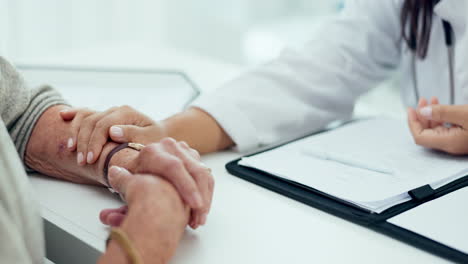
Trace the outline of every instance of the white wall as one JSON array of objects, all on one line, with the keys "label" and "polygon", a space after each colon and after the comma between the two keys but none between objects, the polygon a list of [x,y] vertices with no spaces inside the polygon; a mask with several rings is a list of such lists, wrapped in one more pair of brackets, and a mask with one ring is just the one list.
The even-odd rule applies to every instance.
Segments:
[{"label": "white wall", "polygon": [[0,0],[0,56],[7,56],[8,54],[8,45],[9,25],[9,18],[7,10],[8,10],[7,1],[8,0]]},{"label": "white wall", "polygon": [[51,0],[0,0],[7,3],[8,18],[2,16],[1,20],[8,20],[7,26],[3,25],[1,29],[8,28],[10,32],[7,42],[1,45],[7,46],[9,54],[16,58],[25,58],[45,55],[97,45],[110,44],[117,44],[122,42],[151,40],[155,41],[162,38],[165,33],[163,1],[153,0]]},{"label": "white wall", "polygon": [[[310,18],[316,16],[334,13],[341,7],[343,0],[218,0],[168,0],[167,9],[170,15],[169,25],[177,29],[168,31],[168,37],[172,44],[185,49],[189,48],[205,55],[213,56],[234,63],[242,64],[250,62],[245,50],[245,38],[250,30],[260,25],[281,22],[290,23],[286,20],[301,16]],[[310,25],[298,25],[300,30]]]},{"label": "white wall", "polygon": [[261,24],[296,16],[314,16],[335,11],[341,0],[173,0],[0,0],[0,29],[2,36],[0,40],[0,52],[5,53],[11,58],[25,60],[32,58],[64,53],[88,47],[108,45],[117,45],[127,42],[136,42],[146,46],[155,43],[164,43],[171,46],[234,63],[242,64],[246,63],[244,41],[245,36],[251,28]]}]

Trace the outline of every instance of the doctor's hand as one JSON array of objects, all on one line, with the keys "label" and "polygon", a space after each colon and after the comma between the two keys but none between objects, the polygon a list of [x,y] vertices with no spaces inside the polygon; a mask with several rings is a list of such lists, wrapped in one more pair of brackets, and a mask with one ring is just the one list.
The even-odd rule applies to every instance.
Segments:
[{"label": "doctor's hand", "polygon": [[[425,147],[446,152],[455,155],[461,155],[468,154],[468,105],[459,105],[453,106],[432,104],[434,105],[424,105],[416,110],[412,108],[408,109],[408,123],[412,134],[416,144]],[[451,123],[449,127],[445,126],[444,123]]]},{"label": "doctor's hand", "polygon": [[157,142],[166,136],[161,124],[154,121],[147,116],[128,106],[122,106],[120,107],[115,107],[103,112],[97,112],[82,108],[71,108],[60,112],[61,118],[65,121],[72,122],[72,133],[69,138],[67,147],[71,151],[77,151],[77,161],[80,165],[93,164],[97,161],[102,152],[103,146],[107,143],[109,138],[118,143],[132,142],[136,143],[147,144]]},{"label": "doctor's hand", "polygon": [[181,141],[188,142],[191,147],[202,153],[208,153],[224,149],[233,145],[233,141],[216,120],[207,113],[200,109],[196,108],[190,108],[165,120],[157,122],[145,115],[128,106],[112,108],[104,112],[96,112],[86,109],[72,108],[64,110],[60,114],[63,120],[71,123],[73,129],[68,141],[68,150],[77,152],[77,161],[80,165],[91,164],[95,163],[101,154],[103,147],[109,139],[115,142],[120,143],[132,142],[137,143],[146,144],[157,142],[166,137],[171,137]]}]

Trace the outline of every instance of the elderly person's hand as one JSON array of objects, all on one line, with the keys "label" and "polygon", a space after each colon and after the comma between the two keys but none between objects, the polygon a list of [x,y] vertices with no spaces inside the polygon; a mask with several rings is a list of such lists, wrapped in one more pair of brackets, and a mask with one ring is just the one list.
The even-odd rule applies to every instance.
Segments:
[{"label": "elderly person's hand", "polygon": [[[170,182],[175,187],[185,203],[192,209],[189,224],[193,229],[205,224],[211,207],[214,189],[214,179],[209,168],[200,161],[200,156],[197,151],[193,150],[185,142],[178,142],[171,138],[164,138],[158,143],[154,143],[146,146],[141,151],[127,154],[127,158],[121,166],[127,168],[133,173],[147,174],[156,175]],[[120,210],[112,210],[112,213],[116,213],[121,214],[125,212],[124,207]],[[106,222],[111,223],[120,221],[114,219],[115,214]]]},{"label": "elderly person's hand", "polygon": [[[207,216],[210,210],[214,191],[214,179],[209,168],[200,162],[200,156],[192,149],[182,142],[177,142],[173,139],[169,138],[165,138],[158,143],[154,143],[147,146],[138,154],[138,157],[129,166],[132,172],[142,174],[155,175],[172,183],[187,205],[192,209],[189,224],[194,229],[206,223]],[[104,210],[101,214],[101,221],[107,225],[118,226],[124,218],[127,212],[127,206],[116,209]]]},{"label": "elderly person's hand", "polygon": [[[461,155],[468,154],[468,105],[458,105],[454,106],[444,105],[439,105],[437,99],[432,99],[432,105],[427,105],[426,100],[421,101],[417,110],[410,108],[408,111],[408,123],[416,144],[425,147],[446,152],[455,155]],[[450,122],[451,126],[443,125]]]},{"label": "elderly person's hand", "polygon": [[[152,120],[148,117],[128,106],[112,108],[104,112],[96,112],[86,109],[72,108],[59,112],[62,119],[71,123],[72,133],[68,141],[68,150],[77,152],[77,161],[80,165],[91,164],[95,162],[101,153],[103,145],[107,142],[110,136],[114,141],[121,143],[132,142],[146,144],[154,142],[160,142],[144,149],[134,165],[131,172],[156,174],[165,178],[175,186],[186,203],[193,209],[190,224],[191,228],[196,228],[200,225],[204,225],[211,206],[214,186],[214,181],[210,169],[200,162],[200,154],[184,142],[177,142],[173,139],[165,138],[166,134],[162,125]],[[154,161],[152,157],[160,155],[170,155],[169,159],[159,160]]]},{"label": "elderly person's hand", "polygon": [[[151,144],[142,149],[135,158],[125,165],[133,173],[156,175],[170,182],[177,190],[184,201],[192,210],[189,225],[194,229],[206,223],[207,216],[210,210],[214,189],[214,179],[209,168],[201,162],[199,154],[183,142],[178,142],[171,138],[166,138],[157,143]],[[118,210],[112,210],[111,213],[116,213],[121,214],[125,213],[125,207]],[[115,214],[110,219],[104,222],[111,224],[120,220],[114,220]]]},{"label": "elderly person's hand", "polygon": [[[144,263],[167,263],[174,253],[183,233],[189,217],[189,208],[185,206],[174,187],[167,181],[154,175],[141,174],[137,175],[132,174],[124,168],[116,167],[112,167],[109,172],[109,181],[112,187],[121,194],[122,198],[127,202],[128,206],[118,210],[106,210],[101,213],[101,219],[103,223],[118,227],[131,239],[131,242]],[[120,245],[111,242],[107,251],[103,256],[100,263],[116,263],[127,258]],[[168,156],[161,155],[160,158],[164,159]]]},{"label": "elderly person's hand", "polygon": [[136,173],[141,173],[157,175],[167,180],[174,185],[183,199],[192,210],[190,225],[194,229],[201,225],[205,224],[211,205],[214,189],[214,179],[209,168],[200,161],[200,156],[197,151],[193,150],[185,142],[178,142],[171,138],[164,138],[158,143],[154,143],[147,146],[141,151],[131,168]]}]

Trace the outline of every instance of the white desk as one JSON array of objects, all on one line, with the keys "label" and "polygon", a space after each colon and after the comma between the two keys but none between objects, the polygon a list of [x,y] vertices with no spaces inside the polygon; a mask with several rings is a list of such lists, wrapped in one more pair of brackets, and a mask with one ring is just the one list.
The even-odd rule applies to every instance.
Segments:
[{"label": "white desk", "polygon": [[[341,263],[348,262],[373,263],[443,263],[444,261],[427,253],[367,229],[330,215],[229,175],[224,168],[225,163],[237,157],[235,153],[221,153],[204,157],[204,161],[212,168],[216,177],[216,188],[213,207],[206,226],[197,231],[187,230],[182,242],[172,263],[191,263],[195,264],[224,263]],[[96,250],[102,251],[106,234],[105,227],[99,223],[98,214],[100,209],[119,204],[117,200],[105,191],[100,192],[93,189],[68,183],[47,179],[33,178],[32,183],[39,194],[44,219],[56,225],[65,232],[58,233],[54,239],[56,243],[74,244],[68,236],[75,237],[93,248],[81,253],[65,247],[52,253],[56,257],[67,260],[67,263],[84,263],[78,256],[88,260],[96,256]],[[62,263],[53,259],[57,263]]]},{"label": "white desk", "polygon": [[[375,232],[330,215],[232,176],[225,171],[224,164],[240,155],[232,152],[225,152],[206,156],[202,159],[213,169],[216,180],[215,195],[212,210],[206,227],[196,231],[187,230],[180,246],[172,263],[208,264],[213,263],[339,263],[350,262],[373,263],[445,263],[442,259]],[[57,181],[47,178],[32,177],[32,182],[41,204],[49,244],[48,255],[56,263],[91,263],[104,248],[106,229],[99,223],[98,214],[101,209],[117,205],[121,203],[104,190]],[[182,68],[188,72],[202,87],[213,87],[219,84],[222,79],[229,78],[238,72],[235,67],[225,66],[217,66],[204,61],[180,59],[180,55],[173,55],[178,58],[175,63],[184,63]],[[125,63],[120,60],[126,58],[134,65],[156,61],[159,52],[152,54],[148,51],[132,50],[138,52],[141,62],[124,52],[117,60],[112,52],[97,49],[95,55],[109,63]],[[70,56],[70,60],[63,57],[48,59],[51,63],[67,61],[84,65],[92,63],[92,53],[86,52],[87,56],[77,55]],[[217,76],[211,83],[210,76]]]}]

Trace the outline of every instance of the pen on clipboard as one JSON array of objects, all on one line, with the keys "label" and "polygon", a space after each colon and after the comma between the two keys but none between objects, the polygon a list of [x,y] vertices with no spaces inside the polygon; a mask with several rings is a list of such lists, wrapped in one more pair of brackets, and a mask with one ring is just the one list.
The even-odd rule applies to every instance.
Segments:
[{"label": "pen on clipboard", "polygon": [[363,162],[358,161],[343,157],[337,154],[333,154],[327,153],[323,151],[314,151],[309,149],[305,149],[301,152],[306,155],[325,160],[335,161],[344,165],[355,167],[372,171],[385,174],[394,174],[394,172],[385,168],[377,166],[372,166]]}]

